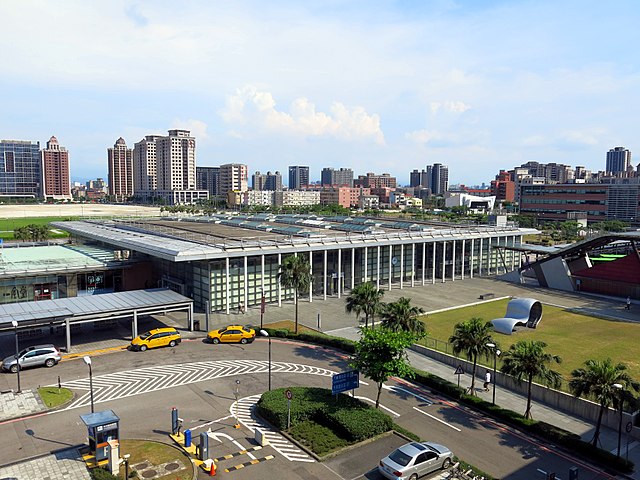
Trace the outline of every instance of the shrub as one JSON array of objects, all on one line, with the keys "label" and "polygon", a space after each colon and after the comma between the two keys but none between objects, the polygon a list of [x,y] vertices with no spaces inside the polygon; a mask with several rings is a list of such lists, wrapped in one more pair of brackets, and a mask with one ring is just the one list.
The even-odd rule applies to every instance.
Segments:
[{"label": "shrub", "polygon": [[330,336],[320,333],[308,333],[308,332],[296,334],[286,329],[276,329],[264,328],[271,337],[285,338],[289,338],[316,344],[323,345],[343,350],[348,353],[355,353],[355,342],[343,338]]},{"label": "shrub", "polygon": [[90,471],[90,476],[92,480],[118,480],[119,477],[113,475],[108,471],[102,468],[95,468]]},{"label": "shrub", "polygon": [[324,417],[334,430],[351,441],[358,442],[370,438],[388,431],[393,428],[393,422],[389,416],[371,407],[367,406],[365,408],[351,409],[339,409],[331,413]]},{"label": "shrub", "polygon": [[348,443],[345,439],[341,438],[330,429],[311,420],[307,420],[297,424],[290,429],[290,434],[304,445],[309,447],[312,451],[319,455],[323,455],[347,445]]}]

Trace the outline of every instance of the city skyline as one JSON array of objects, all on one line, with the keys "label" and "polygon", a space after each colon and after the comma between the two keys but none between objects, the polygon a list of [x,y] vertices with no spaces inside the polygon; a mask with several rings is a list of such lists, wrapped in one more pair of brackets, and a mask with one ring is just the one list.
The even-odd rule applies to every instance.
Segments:
[{"label": "city skyline", "polygon": [[[193,1],[176,10],[169,3],[121,1],[89,4],[65,1],[50,5],[27,1],[0,4],[5,27],[0,34],[0,45],[12,53],[0,80],[0,100],[6,113],[0,120],[0,138],[42,142],[55,135],[68,150],[72,180],[108,178],[105,151],[121,136],[130,147],[151,134],[163,134],[169,129],[190,129],[197,142],[197,165],[248,164],[249,172],[288,171],[289,165],[309,165],[312,179],[319,179],[322,168],[351,168],[355,174],[389,173],[408,185],[410,171],[438,162],[449,166],[450,183],[480,184],[490,182],[499,171],[530,161],[561,163],[604,171],[607,151],[620,145],[636,151],[633,115],[640,102],[635,93],[640,85],[633,36],[640,8],[633,2],[618,1],[614,8],[599,2],[441,2],[395,4],[386,2],[274,2],[264,11],[257,2],[236,2],[232,6]],[[28,36],[20,25],[31,25]],[[56,36],[47,34],[55,24]]]}]

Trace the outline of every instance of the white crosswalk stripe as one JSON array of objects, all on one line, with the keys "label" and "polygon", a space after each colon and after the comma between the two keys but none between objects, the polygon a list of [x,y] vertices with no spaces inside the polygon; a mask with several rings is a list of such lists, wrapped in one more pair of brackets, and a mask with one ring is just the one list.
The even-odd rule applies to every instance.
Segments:
[{"label": "white crosswalk stripe", "polygon": [[252,432],[258,429],[263,432],[270,445],[277,451],[290,461],[301,462],[315,462],[315,460],[290,442],[277,432],[270,426],[255,415],[254,411],[255,405],[262,395],[252,395],[238,400],[237,410],[235,401],[230,408],[230,413],[235,416],[237,412],[238,421]]},{"label": "white crosswalk stripe", "polygon": [[[156,391],[225,377],[268,372],[269,363],[265,361],[251,360],[244,360],[232,361],[222,360],[170,365],[160,367],[154,366],[93,377],[94,403],[105,402]],[[314,366],[284,362],[272,362],[272,374],[285,373],[310,375],[331,376],[337,372]],[[90,378],[84,378],[61,383],[65,388],[84,391],[65,409],[67,410],[90,405]]]}]

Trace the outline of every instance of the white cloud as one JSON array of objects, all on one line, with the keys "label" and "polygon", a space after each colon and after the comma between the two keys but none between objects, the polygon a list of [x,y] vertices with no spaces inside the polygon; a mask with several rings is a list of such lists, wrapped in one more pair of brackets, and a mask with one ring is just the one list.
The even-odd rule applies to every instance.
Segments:
[{"label": "white cloud", "polygon": [[295,99],[287,111],[279,109],[273,96],[270,92],[262,91],[253,86],[246,86],[237,90],[234,94],[227,97],[225,109],[219,113],[224,121],[229,124],[249,125],[253,127],[283,134],[307,137],[331,137],[347,140],[373,140],[376,144],[384,145],[384,135],[381,129],[379,114],[369,114],[362,106],[349,107],[340,102],[333,102],[328,113],[317,110],[315,104],[308,99],[303,97]]},{"label": "white cloud", "polygon": [[459,114],[459,113],[463,113],[471,108],[470,106],[461,101],[447,101],[443,102],[431,102],[430,107],[431,113],[435,115],[441,111]]},{"label": "white cloud", "polygon": [[431,131],[424,129],[413,131],[405,134],[405,138],[419,144],[426,144],[433,140],[437,140],[442,138],[442,134],[436,131]]}]

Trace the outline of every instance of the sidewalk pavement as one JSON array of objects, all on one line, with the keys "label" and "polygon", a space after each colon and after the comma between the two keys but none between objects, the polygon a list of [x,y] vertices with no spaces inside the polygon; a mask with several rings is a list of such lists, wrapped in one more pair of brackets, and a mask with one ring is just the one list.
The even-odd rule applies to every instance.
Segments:
[{"label": "sidewalk pavement", "polygon": [[15,480],[90,480],[90,475],[83,460],[77,448],[70,448],[41,456],[25,461],[18,462],[4,467],[0,467],[0,479]]},{"label": "sidewalk pavement", "polygon": [[0,422],[6,420],[36,414],[48,409],[36,391],[30,390],[23,390],[19,393],[12,391],[0,392]]}]

